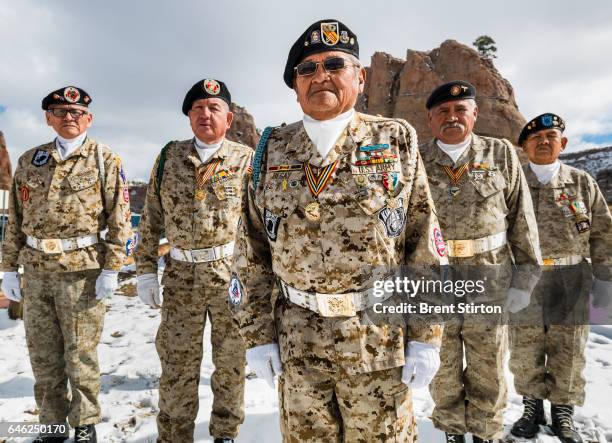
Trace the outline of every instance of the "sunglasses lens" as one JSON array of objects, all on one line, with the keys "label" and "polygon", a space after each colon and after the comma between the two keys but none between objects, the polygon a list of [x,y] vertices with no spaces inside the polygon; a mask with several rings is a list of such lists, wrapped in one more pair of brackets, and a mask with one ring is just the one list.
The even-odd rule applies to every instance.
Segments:
[{"label": "sunglasses lens", "polygon": [[297,71],[298,75],[303,76],[311,75],[315,73],[317,68],[317,64],[314,62],[303,62],[305,63],[298,64],[297,67]]},{"label": "sunglasses lens", "polygon": [[340,57],[331,57],[333,58],[329,58],[324,61],[324,66],[327,71],[336,71],[341,69],[345,67],[345,59]]}]

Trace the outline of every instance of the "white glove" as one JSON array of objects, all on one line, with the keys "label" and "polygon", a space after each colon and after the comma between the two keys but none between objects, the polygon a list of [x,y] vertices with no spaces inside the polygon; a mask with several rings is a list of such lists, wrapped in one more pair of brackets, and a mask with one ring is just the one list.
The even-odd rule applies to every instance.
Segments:
[{"label": "white glove", "polygon": [[246,358],[248,366],[256,373],[257,377],[265,380],[271,388],[275,389],[274,380],[274,376],[282,374],[282,365],[280,357],[279,347],[277,343],[268,343],[270,344],[260,345],[246,350]]},{"label": "white glove", "polygon": [[406,362],[402,371],[402,382],[406,385],[414,389],[425,387],[432,381],[440,366],[439,349],[431,344],[414,341],[409,341],[406,353]]},{"label": "white glove", "polygon": [[96,281],[95,287],[96,297],[97,300],[101,300],[105,298],[111,297],[118,288],[118,271],[102,270]]},{"label": "white glove", "polygon": [[16,302],[20,302],[22,298],[20,287],[18,272],[5,272],[2,279],[1,290],[8,299]]},{"label": "white glove", "polygon": [[512,313],[516,313],[527,307],[530,303],[531,293],[523,290],[511,287],[508,292],[505,307],[507,309]]},{"label": "white glove", "polygon": [[592,287],[593,306],[597,308],[601,308],[608,307],[612,299],[612,281],[606,281],[598,279],[594,279]]},{"label": "white glove", "polygon": [[140,300],[153,308],[160,308],[162,302],[161,291],[158,280],[157,274],[149,273],[137,277],[137,292]]}]

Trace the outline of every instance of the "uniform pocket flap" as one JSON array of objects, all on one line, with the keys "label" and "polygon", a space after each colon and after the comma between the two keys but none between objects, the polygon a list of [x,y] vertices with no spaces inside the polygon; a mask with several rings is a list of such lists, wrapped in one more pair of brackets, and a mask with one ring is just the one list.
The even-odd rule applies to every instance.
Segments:
[{"label": "uniform pocket flap", "polygon": [[67,179],[72,190],[79,191],[90,187],[94,185],[98,180],[98,174],[93,172],[84,172],[79,174],[68,176]]},{"label": "uniform pocket flap", "polygon": [[476,190],[483,198],[487,198],[492,195],[506,188],[507,184],[505,179],[500,173],[496,173],[491,177],[487,177],[482,179],[476,180],[472,180],[472,184],[473,184]]}]

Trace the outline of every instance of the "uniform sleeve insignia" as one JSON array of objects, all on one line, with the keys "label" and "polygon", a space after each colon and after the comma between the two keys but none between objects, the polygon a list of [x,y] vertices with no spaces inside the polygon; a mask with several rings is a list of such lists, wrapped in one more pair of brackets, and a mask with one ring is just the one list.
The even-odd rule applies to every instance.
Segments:
[{"label": "uniform sleeve insignia", "polygon": [[35,166],[39,167],[45,165],[49,160],[50,155],[48,151],[39,149],[35,153],[32,159],[31,163]]},{"label": "uniform sleeve insignia", "polygon": [[233,275],[230,281],[230,284],[228,290],[228,300],[231,306],[240,306],[242,299],[242,286],[237,276]]},{"label": "uniform sleeve insignia", "polygon": [[281,217],[274,214],[270,211],[268,209],[264,209],[264,220],[266,232],[271,242],[272,241],[276,241],[279,226]]},{"label": "uniform sleeve insignia", "polygon": [[380,210],[377,217],[385,229],[388,238],[398,237],[404,229],[406,219],[404,211],[404,198],[397,198],[397,206],[394,208],[386,207]]}]

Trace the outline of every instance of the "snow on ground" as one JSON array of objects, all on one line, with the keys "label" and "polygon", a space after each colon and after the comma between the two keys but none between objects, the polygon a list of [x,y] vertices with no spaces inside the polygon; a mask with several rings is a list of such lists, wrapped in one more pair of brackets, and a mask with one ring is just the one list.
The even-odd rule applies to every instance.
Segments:
[{"label": "snow on ground", "polygon": [[[115,295],[108,304],[106,320],[99,350],[102,377],[100,398],[103,410],[103,421],[97,427],[100,442],[122,442],[143,443],[154,442],[156,436],[157,388],[160,366],[154,344],[155,334],[160,321],[159,311],[144,306],[137,298]],[[28,361],[23,322],[8,320],[6,310],[0,310],[0,422],[15,421],[36,421],[37,414],[33,393],[33,376]],[[603,443],[612,441],[612,409],[609,405],[612,392],[612,326],[597,326],[592,328],[587,347],[587,366],[585,374],[588,383],[585,407],[577,408],[576,416],[580,426],[591,442]],[[281,441],[278,420],[278,404],[276,392],[269,389],[264,381],[253,379],[246,382],[245,405],[246,419],[236,442],[272,443]],[[211,361],[210,332],[207,327],[205,349],[200,382],[200,410],[196,423],[196,442],[212,442],[208,432],[209,413],[212,402],[210,379],[213,368]],[[428,416],[433,409],[433,403],[426,388],[414,392],[415,408],[419,425],[420,443],[444,443],[444,434],[434,428]],[[511,373],[507,372],[511,392],[504,420],[507,428],[522,414],[521,398],[514,392]],[[539,438],[538,443],[559,442],[555,438],[543,435]],[[17,442],[31,442],[31,438],[13,440]]]}]

